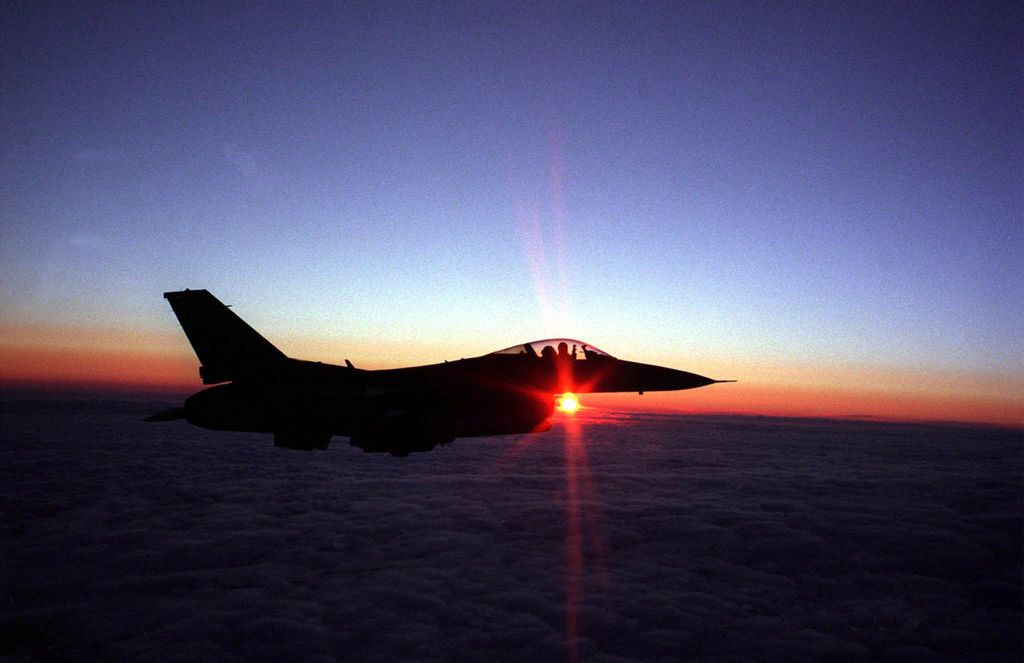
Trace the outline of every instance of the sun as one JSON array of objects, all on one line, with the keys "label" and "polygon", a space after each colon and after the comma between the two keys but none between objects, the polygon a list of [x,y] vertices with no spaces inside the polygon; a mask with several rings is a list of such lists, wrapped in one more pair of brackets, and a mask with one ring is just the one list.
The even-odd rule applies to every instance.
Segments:
[{"label": "sun", "polygon": [[558,402],[557,409],[562,412],[571,414],[576,412],[579,408],[580,404],[577,396],[571,392],[566,392],[559,397]]}]

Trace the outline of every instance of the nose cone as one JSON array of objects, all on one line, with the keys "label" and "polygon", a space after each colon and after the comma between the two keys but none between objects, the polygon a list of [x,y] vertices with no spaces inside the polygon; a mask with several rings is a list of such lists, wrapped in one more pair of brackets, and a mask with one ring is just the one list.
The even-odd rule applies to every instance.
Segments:
[{"label": "nose cone", "polygon": [[715,383],[716,380],[693,373],[654,365],[635,364],[635,377],[637,384],[637,391],[663,391],[693,389]]},{"label": "nose cone", "polygon": [[719,381],[697,374],[660,366],[619,360],[613,369],[604,373],[592,391],[617,392],[671,391],[697,388],[715,383]]}]

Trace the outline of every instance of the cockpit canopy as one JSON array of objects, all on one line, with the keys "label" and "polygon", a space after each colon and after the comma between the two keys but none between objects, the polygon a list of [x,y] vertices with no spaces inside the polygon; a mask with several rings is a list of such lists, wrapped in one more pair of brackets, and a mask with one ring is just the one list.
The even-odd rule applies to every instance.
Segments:
[{"label": "cockpit canopy", "polygon": [[555,338],[528,342],[490,353],[492,355],[523,355],[536,357],[551,356],[557,356],[571,358],[578,360],[587,360],[601,357],[608,358],[614,357],[588,344],[575,339],[561,338]]}]

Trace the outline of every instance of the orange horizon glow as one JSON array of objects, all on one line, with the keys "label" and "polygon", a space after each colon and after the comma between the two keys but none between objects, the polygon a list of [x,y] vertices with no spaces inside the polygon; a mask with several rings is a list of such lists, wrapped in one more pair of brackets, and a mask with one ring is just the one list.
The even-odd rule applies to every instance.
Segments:
[{"label": "orange horizon glow", "polygon": [[[739,378],[738,382],[676,392],[586,394],[577,398],[578,407],[666,413],[751,415],[919,422],[923,421],[977,423],[1024,428],[1024,378],[934,371],[902,372],[874,368],[831,366],[826,369],[797,365],[741,365],[726,361],[720,370],[706,371],[715,377]],[[0,387],[128,393],[182,393],[202,390],[197,361],[179,330],[163,332],[116,329],[55,328],[4,326],[0,328]],[[369,369],[421,364],[442,359],[421,359],[433,355],[444,358],[444,350],[430,346],[394,347],[361,342],[346,354],[332,344],[296,341],[280,345],[285,352],[310,360],[318,357],[298,355],[292,346],[321,349],[327,362],[340,364],[350,355],[357,366]],[[375,349],[373,360],[360,361],[361,350]]]}]

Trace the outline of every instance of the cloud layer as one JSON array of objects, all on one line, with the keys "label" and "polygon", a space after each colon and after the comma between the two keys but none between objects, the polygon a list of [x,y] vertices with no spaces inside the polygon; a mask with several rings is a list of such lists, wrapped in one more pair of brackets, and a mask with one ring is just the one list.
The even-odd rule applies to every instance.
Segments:
[{"label": "cloud layer", "polygon": [[809,659],[874,657],[1020,659],[1022,636],[1022,542],[1024,538],[1024,445],[1019,431],[764,419],[650,416],[583,421],[578,432],[560,425],[547,435],[471,440],[405,459],[364,454],[337,438],[328,452],[302,453],[272,448],[269,436],[207,432],[181,423],[145,424],[139,418],[162,404],[6,401],[2,407],[2,620],[4,653],[53,658],[299,660],[551,660]]}]

